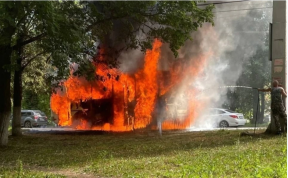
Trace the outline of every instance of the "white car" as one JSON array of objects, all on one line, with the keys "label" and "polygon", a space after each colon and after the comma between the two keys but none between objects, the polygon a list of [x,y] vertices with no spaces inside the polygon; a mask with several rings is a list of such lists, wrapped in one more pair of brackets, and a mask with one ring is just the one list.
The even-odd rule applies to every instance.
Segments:
[{"label": "white car", "polygon": [[209,109],[209,114],[205,115],[205,118],[210,120],[209,121],[209,122],[213,122],[213,125],[217,127],[224,127],[237,126],[241,126],[245,125],[246,121],[242,113],[238,113],[234,111],[229,110],[229,109],[216,108],[213,108]]}]

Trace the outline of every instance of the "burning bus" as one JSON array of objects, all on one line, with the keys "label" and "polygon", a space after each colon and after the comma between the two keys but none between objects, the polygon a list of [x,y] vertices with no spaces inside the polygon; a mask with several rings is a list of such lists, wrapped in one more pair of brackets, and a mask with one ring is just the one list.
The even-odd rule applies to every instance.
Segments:
[{"label": "burning bus", "polygon": [[117,131],[126,131],[150,127],[151,128],[157,128],[156,122],[160,120],[162,124],[162,129],[184,129],[189,127],[193,123],[195,118],[199,115],[199,112],[204,104],[192,97],[188,98],[187,96],[195,96],[198,91],[190,88],[187,84],[187,80],[191,81],[200,71],[200,67],[204,60],[192,61],[181,61],[180,59],[174,62],[168,70],[164,71],[159,71],[157,66],[161,56],[161,48],[162,44],[159,40],[155,40],[152,49],[146,51],[145,55],[143,68],[139,69],[135,73],[129,74],[122,72],[118,69],[109,67],[104,63],[97,64],[95,74],[100,77],[98,80],[88,81],[83,77],[70,76],[62,85],[63,90],[51,95],[51,107],[54,116],[58,121],[58,125],[63,126],[69,126],[77,129],[94,130]]}]

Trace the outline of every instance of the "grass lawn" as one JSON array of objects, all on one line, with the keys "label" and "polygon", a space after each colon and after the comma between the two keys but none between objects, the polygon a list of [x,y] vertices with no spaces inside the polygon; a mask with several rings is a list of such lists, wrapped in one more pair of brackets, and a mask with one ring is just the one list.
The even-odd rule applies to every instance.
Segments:
[{"label": "grass lawn", "polygon": [[[221,131],[193,132],[164,132],[162,138],[155,132],[115,133],[108,133],[88,132],[84,134],[77,133],[61,134],[49,134],[45,133],[37,134],[26,134],[22,137],[9,137],[9,145],[0,149],[0,177],[93,177],[207,177],[237,177],[241,178],[252,177],[287,177],[287,138],[283,136],[266,135],[257,133],[255,136],[244,136],[240,137],[240,131]],[[257,132],[262,132],[265,130],[261,130]]]},{"label": "grass lawn", "polygon": [[[256,124],[256,127],[263,127],[267,128],[269,124],[270,123],[263,123],[261,124]],[[255,123],[247,123],[242,127],[255,127]]]}]

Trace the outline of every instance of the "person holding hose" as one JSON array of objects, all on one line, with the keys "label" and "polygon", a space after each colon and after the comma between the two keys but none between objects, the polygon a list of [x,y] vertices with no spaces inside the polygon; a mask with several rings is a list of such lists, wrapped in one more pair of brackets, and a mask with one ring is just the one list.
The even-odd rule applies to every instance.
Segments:
[{"label": "person holding hose", "polygon": [[262,89],[258,88],[258,91],[267,92],[271,92],[271,109],[273,118],[275,122],[276,130],[277,128],[277,134],[286,133],[287,131],[287,117],[286,110],[283,103],[282,96],[288,97],[284,89],[283,88],[279,86],[279,82],[276,80],[274,80],[272,84],[273,86],[272,88],[264,89]]}]

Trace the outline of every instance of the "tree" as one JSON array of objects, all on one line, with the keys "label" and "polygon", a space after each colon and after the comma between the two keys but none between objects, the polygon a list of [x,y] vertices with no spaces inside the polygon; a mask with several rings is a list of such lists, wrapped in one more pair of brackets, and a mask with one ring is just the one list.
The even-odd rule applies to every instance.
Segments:
[{"label": "tree", "polygon": [[[22,72],[33,60],[38,59],[38,57],[44,54],[63,54],[63,52],[55,52],[53,48],[49,48],[52,46],[58,50],[65,50],[66,54],[73,55],[72,51],[77,53],[81,48],[75,49],[75,47],[71,47],[73,42],[77,42],[73,46],[80,47],[76,44],[86,39],[85,33],[82,27],[81,16],[75,19],[69,19],[62,15],[58,15],[58,13],[76,13],[81,11],[73,2],[65,3],[49,3],[51,2],[39,3],[24,2],[22,3],[16,3],[15,5],[20,13],[21,21],[17,27],[16,32],[14,35],[14,39],[16,42],[13,47],[15,51],[15,61],[11,60],[15,63],[14,81],[13,108],[12,135],[21,135],[21,111],[22,89]],[[33,47],[36,48],[37,52],[29,50],[28,49]],[[67,59],[68,55],[62,55],[62,57]],[[45,42],[49,38],[49,42]]]},{"label": "tree", "polygon": [[[151,48],[151,42],[156,38],[160,38],[165,42],[169,43],[171,49],[176,55],[178,50],[188,38],[190,40],[190,33],[197,30],[204,22],[208,22],[213,23],[212,5],[202,8],[197,7],[197,1],[189,2],[181,2],[171,1],[165,2],[161,1],[153,2],[154,1],[146,2],[142,1],[132,2],[123,1],[121,2],[113,2],[98,2],[88,3],[88,13],[92,16],[90,24],[87,28],[92,30],[101,41],[109,42],[111,44],[123,46],[123,42],[126,48],[136,48],[140,47],[144,52],[147,48]],[[112,30],[113,34],[109,34]],[[110,37],[106,38],[108,34]]]},{"label": "tree", "polygon": [[[58,81],[69,75],[69,63],[74,62],[81,64],[87,64],[87,55],[93,55],[96,40],[105,43],[115,40],[114,47],[119,43],[121,48],[116,50],[140,47],[143,51],[148,48],[151,48],[151,43],[156,37],[169,44],[172,51],[177,55],[177,51],[184,42],[190,38],[190,33],[198,28],[205,22],[212,22],[213,17],[212,10],[213,6],[208,6],[201,9],[197,7],[197,2],[130,2],[68,2],[0,2],[0,11],[3,15],[0,19],[0,27],[1,25],[0,37],[2,42],[0,45],[0,54],[3,59],[0,64],[1,68],[9,66],[7,70],[1,71],[2,76],[1,81],[6,86],[0,89],[1,95],[5,99],[0,101],[0,106],[4,105],[0,110],[0,136],[1,140],[0,145],[7,145],[7,135],[8,119],[11,111],[10,96],[10,69],[12,51],[17,49],[16,66],[16,70],[19,74],[14,73],[14,84],[21,84],[20,80],[18,76],[22,76],[21,70],[23,62],[27,57],[23,48],[32,43],[36,45],[39,52],[50,56],[48,62],[57,68],[57,75],[51,75],[49,79]],[[16,95],[22,92],[14,85],[14,90],[20,91],[14,93],[14,103],[17,103],[17,118],[15,123],[19,122],[19,114],[21,106],[21,102],[15,102],[23,97]],[[121,24],[118,29],[122,33],[115,35],[113,29],[117,28],[117,24]],[[27,59],[35,59],[35,56],[31,56]],[[138,35],[142,32],[142,38]],[[110,38],[111,35],[117,38]],[[29,60],[24,63],[29,64]],[[19,128],[17,123],[15,126]]]},{"label": "tree", "polygon": [[[51,87],[47,80],[47,72],[50,70],[51,66],[47,63],[45,62],[46,56],[42,55],[37,57],[40,59],[36,59],[31,62],[23,71],[22,80],[23,91],[22,104],[22,108],[25,109],[38,109],[42,111],[48,116],[49,116],[50,110],[50,105]],[[30,49],[35,51],[35,48]]]},{"label": "tree", "polygon": [[[271,67],[270,62],[268,59],[268,45],[263,48],[259,47],[255,54],[248,60],[244,62],[243,66],[243,70],[236,84],[239,86],[251,86],[257,88],[263,88],[269,86],[271,75]],[[246,118],[252,118],[251,122],[255,123],[257,106],[259,104],[257,116],[258,118],[258,123],[263,123],[264,114],[267,104],[267,100],[265,103],[264,93],[260,93],[258,97],[258,91],[254,90],[240,88],[233,91],[228,91],[228,97],[231,104],[233,103],[233,109],[244,113]],[[259,101],[258,98],[259,97]]]},{"label": "tree", "polygon": [[[41,54],[43,52],[50,53],[55,59],[62,54],[63,60],[67,60],[69,54],[75,60],[80,59],[72,55],[78,54],[83,49],[79,48],[81,41],[87,40],[87,37],[84,31],[80,17],[76,19],[71,18],[67,18],[67,14],[79,14],[81,17],[81,9],[72,2],[67,2],[63,3],[57,2],[0,2],[0,11],[2,15],[0,19],[0,39],[1,37],[0,50],[1,60],[0,67],[2,68],[1,73],[1,83],[3,86],[0,90],[2,99],[0,103],[1,108],[0,111],[0,145],[6,145],[8,141],[8,126],[11,109],[10,94],[10,83],[11,69],[15,69],[14,79],[14,103],[17,118],[14,123],[15,129],[20,129],[20,114],[22,94],[21,81],[22,71],[35,57],[25,56],[25,46],[32,43],[36,43]],[[13,51],[15,51],[15,58],[12,58]],[[54,47],[58,50],[53,50]]]},{"label": "tree", "polygon": [[17,23],[13,22],[14,17],[15,19],[16,13],[14,15],[14,9],[13,4],[8,4],[4,7],[2,3],[0,5],[0,12],[2,12],[2,14],[0,18],[0,34],[1,38],[0,43],[0,59],[1,57],[0,64],[1,68],[0,73],[1,77],[0,78],[0,82],[2,86],[1,88],[0,86],[0,97],[2,98],[0,104],[0,145],[6,145],[8,142],[8,131],[9,119],[11,110],[10,91],[10,87],[11,75],[9,67],[10,63],[10,59],[12,52],[11,43],[13,34],[15,33]]},{"label": "tree", "polygon": [[[272,16],[271,9],[253,10],[253,8],[245,15],[241,16],[234,21],[232,21],[230,25],[233,31],[242,32],[237,34],[237,35],[241,36],[239,40],[240,42],[236,49],[228,53],[228,56],[235,59],[234,65],[231,65],[236,69],[242,69],[236,84],[237,86],[249,86],[259,88],[269,86],[271,75],[271,65],[269,59],[269,44],[268,42],[269,38],[268,31]],[[224,105],[231,105],[232,109],[244,113],[245,117],[250,119],[254,123],[256,118],[256,114],[257,113],[259,123],[263,122],[264,112],[267,108],[269,101],[264,100],[265,94],[260,93],[258,102],[258,91],[249,89],[235,88],[235,90],[228,90],[227,94],[228,102]],[[270,7],[271,2],[264,2]],[[258,111],[256,112],[257,108],[258,103],[259,104]],[[252,7],[255,6],[251,2]]]}]

